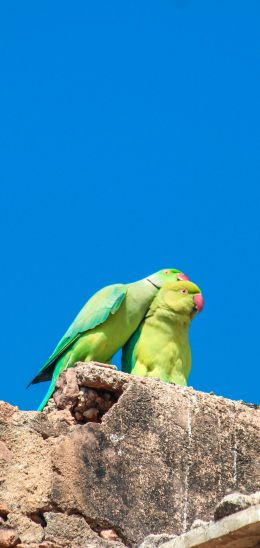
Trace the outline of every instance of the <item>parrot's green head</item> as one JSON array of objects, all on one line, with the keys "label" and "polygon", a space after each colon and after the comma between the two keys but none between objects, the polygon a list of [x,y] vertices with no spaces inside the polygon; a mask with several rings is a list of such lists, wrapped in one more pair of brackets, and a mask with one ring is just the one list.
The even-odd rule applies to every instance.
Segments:
[{"label": "parrot's green head", "polygon": [[175,269],[163,269],[151,275],[146,278],[148,282],[149,282],[153,285],[158,289],[159,289],[166,283],[171,283],[179,281],[189,280],[189,278],[179,270]]},{"label": "parrot's green head", "polygon": [[195,314],[203,309],[204,302],[201,291],[197,285],[189,281],[183,281],[179,281],[174,283],[168,283],[164,284],[158,293],[156,299],[155,299],[157,307],[167,308],[179,315],[185,316],[191,319],[195,316]]}]

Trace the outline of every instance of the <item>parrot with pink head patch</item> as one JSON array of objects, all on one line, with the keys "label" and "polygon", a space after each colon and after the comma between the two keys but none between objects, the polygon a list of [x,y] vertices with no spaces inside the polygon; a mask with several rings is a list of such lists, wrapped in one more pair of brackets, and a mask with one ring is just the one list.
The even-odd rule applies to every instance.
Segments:
[{"label": "parrot with pink head patch", "polygon": [[190,323],[196,314],[202,310],[204,303],[200,288],[195,284],[185,279],[176,283],[165,283],[157,293],[143,321],[123,349],[122,364],[123,371],[139,376],[158,378],[163,381],[186,386],[191,368],[191,353],[188,335]]}]

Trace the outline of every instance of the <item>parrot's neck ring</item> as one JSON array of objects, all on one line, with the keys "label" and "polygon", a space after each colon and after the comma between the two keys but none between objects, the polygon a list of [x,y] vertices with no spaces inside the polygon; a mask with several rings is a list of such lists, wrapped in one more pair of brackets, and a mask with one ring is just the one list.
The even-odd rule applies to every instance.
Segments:
[{"label": "parrot's neck ring", "polygon": [[147,281],[155,287],[155,288],[160,289],[160,287],[158,286],[152,281],[148,278],[146,278]]}]

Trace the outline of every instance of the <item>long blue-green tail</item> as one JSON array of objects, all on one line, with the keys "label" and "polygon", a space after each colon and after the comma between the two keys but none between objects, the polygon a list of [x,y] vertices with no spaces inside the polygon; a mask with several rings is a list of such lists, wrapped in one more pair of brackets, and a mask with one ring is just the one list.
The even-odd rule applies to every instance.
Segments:
[{"label": "long blue-green tail", "polygon": [[71,353],[70,352],[62,356],[62,357],[57,363],[54,369],[52,379],[48,390],[43,400],[39,406],[37,410],[38,412],[42,411],[48,402],[54,391],[57,379],[61,372],[66,369],[69,365]]}]

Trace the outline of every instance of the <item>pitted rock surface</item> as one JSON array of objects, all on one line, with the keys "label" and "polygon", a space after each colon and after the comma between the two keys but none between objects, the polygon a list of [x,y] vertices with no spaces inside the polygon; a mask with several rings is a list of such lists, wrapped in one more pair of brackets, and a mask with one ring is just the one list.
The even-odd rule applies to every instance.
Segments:
[{"label": "pitted rock surface", "polygon": [[[249,494],[257,490],[257,462],[259,455],[259,410],[226,399],[197,392],[192,389],[171,385],[152,379],[141,379],[110,369],[91,364],[81,364],[62,374],[56,394],[42,414],[34,411],[23,412],[4,403],[0,404],[0,506],[6,508],[1,527],[13,530],[21,546],[67,546],[139,546],[146,536],[159,534],[179,535],[188,530],[196,519],[208,521],[212,518],[216,504],[226,495],[236,491]],[[75,416],[80,393],[95,397],[89,389],[100,395],[111,394],[112,405],[99,414],[98,422],[80,419]],[[112,531],[110,538],[102,531]]]}]

